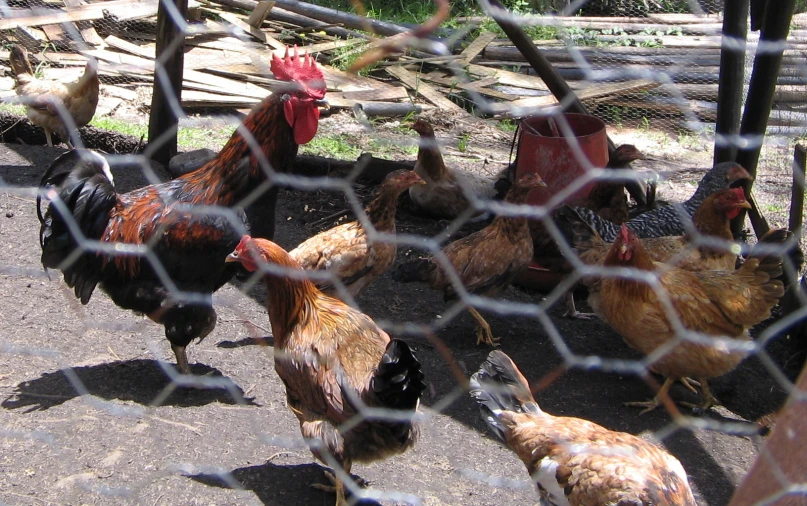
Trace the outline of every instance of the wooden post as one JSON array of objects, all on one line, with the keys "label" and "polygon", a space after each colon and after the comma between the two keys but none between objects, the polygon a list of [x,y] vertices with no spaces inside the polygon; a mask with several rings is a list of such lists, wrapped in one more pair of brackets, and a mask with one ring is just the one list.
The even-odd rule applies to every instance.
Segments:
[{"label": "wooden post", "polygon": [[[765,14],[758,47],[766,46],[764,53],[758,50],[756,54],[740,130],[740,135],[764,138],[773,101],[784,50],[784,43],[787,39],[795,5],[795,0],[781,0],[770,4]],[[755,178],[761,144],[738,149],[736,161]],[[757,236],[763,234],[764,223],[758,210],[755,206],[748,213]],[[735,236],[740,234],[745,217],[745,211],[732,221],[732,230]],[[752,182],[747,184],[746,194],[750,194]],[[782,44],[775,50],[770,49],[777,44]]]},{"label": "wooden post", "polygon": [[[176,101],[176,105],[180,104],[183,77],[184,57],[184,34],[179,24],[187,20],[188,0],[160,0],[157,19],[156,64],[164,69],[165,73],[155,72],[149,127],[149,145],[160,139],[161,143],[150,149],[152,159],[167,165],[170,158],[177,153],[177,127],[179,119],[167,100],[172,96]],[[175,9],[166,8],[166,2],[172,2]],[[174,19],[171,11],[177,12],[181,19]],[[168,131],[174,131],[171,135],[162,137]]]},{"label": "wooden post", "polygon": [[793,181],[790,212],[789,217],[789,230],[798,236],[801,232],[803,221],[804,193],[805,189],[805,169],[807,166],[807,148],[798,143],[794,150],[793,177]]},{"label": "wooden post", "polygon": [[[772,506],[795,506],[804,504],[803,484],[807,481],[807,467],[804,460],[807,455],[807,366],[802,371],[785,407],[780,411],[771,435],[767,439],[750,471],[736,490],[729,506],[748,506],[764,504]],[[787,495],[786,491],[788,484],[802,486],[802,491]]]},{"label": "wooden post", "polygon": [[[716,135],[730,136],[738,134],[742,111],[746,44],[748,23],[747,22],[750,0],[736,0],[725,3],[723,26],[723,46],[721,50],[719,82],[716,121]],[[719,146],[716,141],[714,152],[714,164],[735,160],[737,148],[735,144]],[[730,41],[740,43],[741,48],[728,48],[724,45]]]}]

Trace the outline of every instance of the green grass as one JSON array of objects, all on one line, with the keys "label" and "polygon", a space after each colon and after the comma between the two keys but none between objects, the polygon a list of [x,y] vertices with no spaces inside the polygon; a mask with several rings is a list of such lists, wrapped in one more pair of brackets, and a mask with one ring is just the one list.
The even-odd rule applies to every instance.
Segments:
[{"label": "green grass", "polygon": [[306,154],[321,156],[346,160],[356,160],[362,151],[357,147],[350,143],[347,136],[340,134],[335,135],[318,135],[310,142],[300,147],[300,152]]},{"label": "green grass", "polygon": [[22,105],[18,104],[0,103],[0,111],[6,112],[12,114],[23,116],[27,115],[26,114],[25,107]]},{"label": "green grass", "polygon": [[[178,131],[178,150],[185,151],[206,148],[217,150],[221,149],[234,131],[234,127],[225,127],[218,129],[195,127],[180,127]],[[110,117],[96,117],[89,123],[94,127],[140,138],[148,138],[148,128],[147,124],[141,124]]]}]

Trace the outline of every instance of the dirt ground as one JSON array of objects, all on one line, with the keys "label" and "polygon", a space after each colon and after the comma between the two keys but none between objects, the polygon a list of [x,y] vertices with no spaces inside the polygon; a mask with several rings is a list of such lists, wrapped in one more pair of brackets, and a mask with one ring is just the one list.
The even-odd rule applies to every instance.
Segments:
[{"label": "dirt ground", "polygon": [[[88,305],[81,306],[54,271],[48,279],[39,263],[38,224],[32,188],[49,163],[62,149],[0,144],[0,176],[7,187],[0,192],[0,399],[0,504],[299,505],[331,505],[334,498],[308,486],[324,480],[323,469],[305,448],[295,418],[286,407],[283,388],[273,369],[263,286],[255,286],[245,293],[237,280],[216,293],[217,329],[201,343],[188,347],[194,373],[209,378],[209,388],[188,389],[171,382],[173,356],[161,328],[143,317],[119,309],[98,289]],[[642,416],[622,403],[651,397],[652,391],[641,377],[610,372],[596,357],[632,360],[641,358],[601,321],[574,321],[562,318],[563,308],[556,305],[547,312],[556,333],[549,333],[543,320],[484,311],[505,352],[511,355],[528,378],[543,386],[537,400],[549,413],[582,417],[611,428],[647,437],[659,435],[664,446],[682,461],[701,505],[724,506],[755,458],[761,438],[749,436],[750,422],[776,409],[784,399],[784,390],[757,358],[748,359],[735,372],[713,381],[713,393],[726,405],[704,416],[683,418],[680,424],[662,409]],[[369,489],[380,504],[471,505],[536,504],[537,498],[521,463],[489,434],[463,387],[466,376],[476,370],[490,350],[474,345],[474,320],[465,312],[445,319],[442,295],[417,285],[396,285],[387,274],[359,297],[360,308],[411,343],[424,368],[429,387],[423,401],[423,437],[414,451],[380,463],[354,466],[353,474],[369,481]],[[279,203],[277,241],[287,248],[334,222],[320,219],[348,206],[343,196],[322,192],[283,191]],[[405,202],[399,210],[399,232],[436,235],[448,224],[415,216]],[[508,144],[497,140],[497,146],[474,146],[450,159],[460,164],[480,166],[480,157],[506,161]],[[788,375],[797,370],[800,353],[782,338],[771,344],[771,356]],[[676,201],[674,189],[684,194],[701,173],[670,170],[670,184],[661,188],[664,197]],[[118,190],[126,191],[146,183],[138,168],[114,167]],[[402,322],[438,325],[435,339],[399,333]],[[511,287],[501,296],[504,300],[539,304],[545,295]],[[555,339],[560,340],[582,365],[570,368]],[[695,400],[682,386],[673,387],[674,398]],[[357,193],[364,198],[371,190],[363,187]]]}]

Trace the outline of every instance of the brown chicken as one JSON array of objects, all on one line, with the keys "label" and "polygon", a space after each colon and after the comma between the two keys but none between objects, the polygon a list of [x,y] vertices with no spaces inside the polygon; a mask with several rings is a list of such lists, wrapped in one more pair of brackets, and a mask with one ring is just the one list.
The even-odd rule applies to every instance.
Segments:
[{"label": "brown chicken", "polygon": [[509,357],[501,351],[493,351],[470,381],[471,395],[480,405],[482,416],[491,429],[522,461],[536,484],[542,504],[565,506],[620,505],[669,506],[696,506],[685,471],[678,460],[658,446],[630,434],[612,431],[594,423],[578,418],[554,416],[542,411],[534,399],[527,381]]},{"label": "brown chicken", "polygon": [[[353,221],[332,228],[306,240],[288,254],[306,270],[329,271],[338,278],[353,297],[393,265],[398,248],[395,243],[374,238],[368,232],[360,221]],[[425,183],[414,171],[400,170],[391,173],[385,178],[378,193],[365,210],[366,216],[375,232],[394,235],[396,231],[395,218],[398,197],[402,192],[415,185]],[[334,297],[337,291],[334,281],[326,279],[316,282],[318,288]]]},{"label": "brown chicken", "polygon": [[[629,220],[629,214],[627,197],[625,191],[625,183],[621,181],[600,180],[592,187],[582,207],[589,209],[604,219],[619,225]],[[645,156],[633,145],[624,144],[617,147],[611,155],[605,168],[620,169],[630,169],[630,163],[636,160],[644,160]]]},{"label": "brown chicken", "polygon": [[[653,354],[663,347],[664,353],[652,361],[651,368],[666,378],[663,385],[654,400],[630,404],[646,407],[645,412],[656,408],[675,380],[692,377],[699,379],[703,392],[703,402],[699,407],[705,411],[716,403],[708,388],[707,379],[730,372],[744,359],[746,352],[723,341],[727,339],[741,342],[750,340],[749,328],[769,317],[771,309],[783,294],[782,281],[774,279],[782,273],[782,258],[771,255],[761,258],[750,258],[736,271],[713,270],[696,273],[653,261],[640,240],[624,225],[603,264],[608,267],[630,267],[655,274],[664,294],[664,299],[647,283],[634,277],[603,278],[600,285],[601,293],[598,314],[622,336],[628,345],[647,355]],[[663,299],[670,300],[675,314],[686,333],[679,336],[665,309]],[[690,333],[697,333],[708,341],[696,341]]]},{"label": "brown chicken", "polygon": [[77,129],[87,125],[94,116],[99,101],[99,81],[97,71],[97,62],[93,57],[88,58],[84,73],[80,78],[75,81],[66,83],[36,78],[25,49],[21,46],[15,45],[11,47],[9,60],[16,80],[16,93],[22,97],[22,102],[26,107],[28,119],[35,125],[43,127],[48,146],[53,146],[51,134],[55,132],[72,149],[73,144],[70,134],[77,140],[79,139]]},{"label": "brown chicken", "polygon": [[[329,466],[330,457],[340,464],[344,473],[333,476],[338,506],[346,505],[342,478],[349,478],[352,463],[374,461],[401,453],[412,447],[417,439],[418,427],[412,420],[425,387],[420,365],[404,341],[392,339],[366,315],[336,299],[323,294],[302,274],[300,266],[282,248],[271,242],[246,236],[227,258],[227,262],[240,262],[248,271],[257,271],[267,264],[286,271],[286,276],[274,270],[263,270],[268,294],[268,310],[274,341],[275,368],[286,388],[288,405],[299,421],[303,437],[308,441],[315,457]],[[372,417],[357,421],[363,409],[376,409]],[[387,419],[378,410],[386,410],[391,415]]]},{"label": "brown chicken", "polygon": [[[731,220],[737,216],[741,209],[747,209],[751,207],[746,199],[743,188],[722,189],[712,194],[701,204],[693,215],[692,222],[695,232],[683,235],[640,239],[646,251],[655,262],[667,263],[683,269],[692,271],[715,270],[734,270],[739,248],[734,252],[728,245],[733,243],[733,237],[730,227]],[[581,260],[588,265],[602,265],[612,245],[603,241],[595,231],[570,208],[564,206],[557,214],[569,220],[575,233],[574,244]]]},{"label": "brown chicken", "polygon": [[[479,231],[449,244],[442,251],[468,292],[475,295],[494,296],[509,285],[517,274],[527,267],[533,255],[533,244],[529,231],[526,217],[498,216],[490,225]],[[446,300],[457,298],[457,289],[436,258],[429,257],[412,260],[398,267],[393,273],[393,279],[400,282],[426,282],[432,289],[442,291]],[[537,174],[529,173],[521,176],[508,192],[504,202],[512,204],[524,204],[531,190],[546,185]],[[468,306],[468,310],[477,321],[477,344],[484,343],[494,345],[497,340],[493,337],[490,326],[476,309]]]},{"label": "brown chicken", "polygon": [[[122,195],[115,190],[106,160],[97,153],[83,150],[70,151],[55,161],[42,178],[43,194],[51,201],[44,216],[38,199],[43,266],[63,271],[65,282],[86,305],[98,284],[119,307],[143,313],[164,326],[181,373],[190,372],[185,349],[193,339],[206,337],[216,325],[216,313],[212,305],[212,294],[235,275],[235,266],[225,264],[224,259],[238,243],[248,224],[242,212],[219,213],[209,212],[205,208],[237,208],[267,185],[264,162],[278,170],[285,170],[294,159],[300,142],[308,142],[317,132],[318,106],[326,91],[321,70],[310,56],[301,57],[296,53],[272,59],[272,69],[277,79],[288,81],[289,93],[270,95],[250,113],[217,156],[198,170],[162,184],[147,186]],[[152,255],[133,254],[147,248]],[[100,245],[102,250],[88,249]]]},{"label": "brown chicken", "polygon": [[418,119],[411,128],[420,134],[420,145],[414,170],[427,183],[422,186],[416,186],[409,189],[409,196],[418,208],[430,215],[442,218],[455,218],[469,207],[469,196],[482,200],[489,200],[496,197],[495,178],[482,176],[470,172],[447,168],[445,164],[431,125],[423,119]]}]

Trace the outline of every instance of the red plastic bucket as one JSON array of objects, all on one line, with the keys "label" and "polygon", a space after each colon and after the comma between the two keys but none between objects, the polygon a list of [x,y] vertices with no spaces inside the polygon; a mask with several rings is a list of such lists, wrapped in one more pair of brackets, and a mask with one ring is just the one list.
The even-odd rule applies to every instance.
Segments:
[{"label": "red plastic bucket", "polygon": [[[575,154],[576,149],[580,149],[590,163],[590,167],[602,168],[608,163],[608,147],[605,123],[596,117],[582,114],[568,113],[561,118],[544,116],[527,118],[522,122],[517,155],[516,178],[524,173],[538,172],[548,187],[534,189],[527,202],[531,204],[543,204],[587,171],[588,167],[580,162]],[[565,200],[570,205],[580,204],[590,191],[593,181],[582,188]],[[563,118],[567,121],[579,146],[578,147],[564,137]],[[555,126],[554,131],[551,124],[554,120]]]},{"label": "red plastic bucket", "polygon": [[[608,161],[608,141],[604,122],[594,116],[572,113],[568,113],[563,115],[574,135],[578,146],[563,136],[562,118],[550,117],[534,117],[525,119],[522,123],[517,154],[516,171],[516,178],[524,173],[538,173],[548,187],[534,189],[528,199],[528,203],[534,205],[545,204],[555,195],[591,168],[604,168]],[[516,284],[530,287],[545,292],[550,291],[563,279],[564,275],[544,266],[534,260],[517,278]],[[595,183],[591,182],[572,194],[564,202],[572,205],[581,205]],[[580,162],[575,154],[577,150],[583,153],[591,165]]]}]

